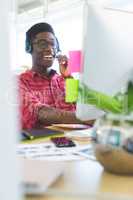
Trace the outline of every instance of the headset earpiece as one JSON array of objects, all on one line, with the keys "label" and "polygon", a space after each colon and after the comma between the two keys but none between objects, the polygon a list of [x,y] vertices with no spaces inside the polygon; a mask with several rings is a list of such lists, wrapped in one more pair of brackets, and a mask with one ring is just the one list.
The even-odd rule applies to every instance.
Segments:
[{"label": "headset earpiece", "polygon": [[31,42],[29,41],[27,37],[26,36],[25,45],[25,50],[26,52],[31,54],[32,53],[32,49]]},{"label": "headset earpiece", "polygon": [[61,51],[58,39],[57,40],[57,36],[56,38],[55,36],[56,42],[57,53],[60,52],[61,52]]}]

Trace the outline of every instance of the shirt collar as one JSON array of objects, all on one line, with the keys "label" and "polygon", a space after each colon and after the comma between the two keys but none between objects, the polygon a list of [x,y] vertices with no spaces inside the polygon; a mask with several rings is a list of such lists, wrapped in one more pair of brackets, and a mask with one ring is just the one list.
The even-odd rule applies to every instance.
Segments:
[{"label": "shirt collar", "polygon": [[[36,72],[35,71],[31,69],[30,71],[32,78],[39,77],[48,79],[48,77],[46,76],[41,75],[40,73]],[[52,69],[51,68],[50,74],[50,78],[54,76],[54,75],[58,73],[54,70]]]}]

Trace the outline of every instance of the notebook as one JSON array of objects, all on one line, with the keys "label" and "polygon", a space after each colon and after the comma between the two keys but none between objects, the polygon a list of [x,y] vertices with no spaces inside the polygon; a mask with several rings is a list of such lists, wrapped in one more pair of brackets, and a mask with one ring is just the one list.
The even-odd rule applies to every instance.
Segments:
[{"label": "notebook", "polygon": [[30,139],[30,140],[39,138],[48,137],[63,135],[64,135],[64,132],[63,131],[59,131],[46,128],[42,128],[44,129],[31,129],[21,130],[21,138],[22,142],[24,140]]}]

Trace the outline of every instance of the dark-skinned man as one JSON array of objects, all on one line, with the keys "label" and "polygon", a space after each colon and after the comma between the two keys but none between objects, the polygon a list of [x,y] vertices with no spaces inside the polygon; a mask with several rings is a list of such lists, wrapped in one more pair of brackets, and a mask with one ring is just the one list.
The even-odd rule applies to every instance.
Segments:
[{"label": "dark-skinned man", "polygon": [[[31,70],[28,70],[19,76],[19,86],[20,104],[21,120],[22,128],[33,128],[44,127],[44,126],[56,123],[81,123],[81,121],[76,118],[75,114],[76,104],[65,103],[65,78],[70,76],[68,72],[67,65],[68,61],[66,55],[58,55],[59,50],[59,44],[54,32],[53,28],[47,23],[39,23],[32,26],[26,33],[26,52],[30,53],[32,57],[32,66]],[[51,68],[56,57],[58,59],[60,71],[60,75],[55,71]]]}]

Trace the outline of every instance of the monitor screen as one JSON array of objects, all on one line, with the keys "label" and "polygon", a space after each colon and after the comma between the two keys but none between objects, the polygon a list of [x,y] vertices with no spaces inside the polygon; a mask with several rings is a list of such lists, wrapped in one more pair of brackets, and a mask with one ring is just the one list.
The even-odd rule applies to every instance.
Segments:
[{"label": "monitor screen", "polygon": [[[86,1],[84,8],[84,13],[83,42],[83,46],[82,69],[80,79],[80,85],[85,84],[87,87],[102,93],[112,96],[116,94],[121,88],[124,82],[127,78],[131,69],[133,68],[133,13],[122,10],[117,10],[105,7],[98,6],[90,4]],[[94,106],[90,105],[84,103],[84,93],[79,93],[80,97],[77,103],[77,108],[76,113],[77,117],[83,120],[95,119],[104,114],[102,110],[98,109]]]}]

